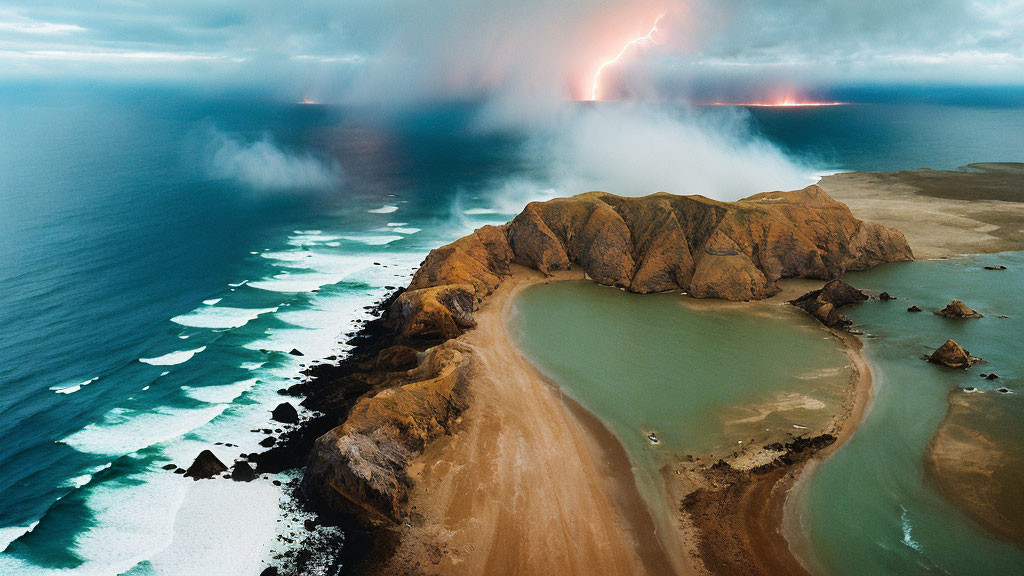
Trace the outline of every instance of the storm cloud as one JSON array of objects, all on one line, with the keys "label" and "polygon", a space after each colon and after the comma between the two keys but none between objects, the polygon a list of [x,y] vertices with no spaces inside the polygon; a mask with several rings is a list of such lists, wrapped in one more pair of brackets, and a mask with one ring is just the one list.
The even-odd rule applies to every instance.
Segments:
[{"label": "storm cloud", "polygon": [[639,47],[607,75],[609,97],[657,98],[718,97],[709,86],[755,86],[777,90],[856,83],[1019,84],[1024,76],[1024,2],[1017,0],[820,1],[696,0],[689,1],[529,0],[512,4],[471,0],[410,1],[404,0],[307,1],[300,3],[177,0],[164,2],[64,1],[42,3],[16,2],[0,9],[0,60],[5,78],[92,78],[185,80],[215,85],[257,86],[289,98],[399,102],[508,97],[542,100],[582,98],[597,64],[615,54],[624,41],[647,30],[658,13],[666,13],[655,42]]}]

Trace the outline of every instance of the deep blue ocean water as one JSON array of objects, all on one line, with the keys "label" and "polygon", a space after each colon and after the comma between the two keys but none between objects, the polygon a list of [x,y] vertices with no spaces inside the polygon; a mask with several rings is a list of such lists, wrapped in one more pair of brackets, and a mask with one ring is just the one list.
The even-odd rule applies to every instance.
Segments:
[{"label": "deep blue ocean water", "polygon": [[[404,282],[428,250],[484,223],[503,222],[515,208],[500,202],[502,181],[538,178],[522,150],[524,135],[473,129],[473,105],[424,108],[399,114],[265,101],[165,89],[5,87],[0,93],[0,503],[0,573],[174,573],[211,563],[231,573],[258,573],[274,545],[280,492],[266,479],[226,493],[212,483],[193,483],[160,469],[170,462],[185,468],[199,451],[210,447],[228,464],[240,454],[259,450],[253,428],[270,427],[269,410],[281,400],[275,391],[294,379],[309,360],[344,351],[340,336],[364,317],[363,307]],[[752,111],[747,119],[753,132],[820,171],[952,168],[976,161],[1024,161],[1024,112],[1021,108],[914,103]]]}]

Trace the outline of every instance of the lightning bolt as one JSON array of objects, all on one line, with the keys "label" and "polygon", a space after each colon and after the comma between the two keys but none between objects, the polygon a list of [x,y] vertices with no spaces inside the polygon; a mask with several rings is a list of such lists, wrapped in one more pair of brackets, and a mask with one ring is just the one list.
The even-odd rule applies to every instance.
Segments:
[{"label": "lightning bolt", "polygon": [[657,25],[665,15],[664,12],[656,18],[652,27],[647,34],[631,39],[626,43],[615,57],[600,64],[594,75],[591,92],[589,100],[593,101],[597,101],[601,74],[605,68],[618,62],[630,48],[644,41],[650,41],[655,42],[652,38],[653,34],[658,31]]}]

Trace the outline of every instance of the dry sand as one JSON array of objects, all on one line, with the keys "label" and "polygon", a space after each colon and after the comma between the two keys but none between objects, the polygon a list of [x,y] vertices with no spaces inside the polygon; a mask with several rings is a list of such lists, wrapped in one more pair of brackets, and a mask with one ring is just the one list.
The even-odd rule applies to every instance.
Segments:
[{"label": "dry sand", "polygon": [[391,568],[418,565],[417,571],[429,574],[545,575],[549,574],[658,575],[694,573],[686,552],[674,535],[656,534],[653,521],[637,489],[626,452],[618,441],[597,419],[568,398],[519,353],[507,333],[506,322],[516,295],[527,285],[557,279],[579,279],[578,271],[553,279],[519,267],[476,312],[477,327],[458,339],[473,351],[474,365],[470,387],[471,401],[454,436],[433,445],[413,464],[415,484],[409,505],[422,521],[406,527]]},{"label": "dry sand", "polygon": [[987,253],[1024,249],[1024,164],[1008,163],[971,164],[963,170],[949,171],[923,169],[899,172],[865,172],[843,173],[825,177],[818,183],[833,199],[846,203],[856,217],[895,227],[903,232],[918,259],[932,259],[966,254]]}]

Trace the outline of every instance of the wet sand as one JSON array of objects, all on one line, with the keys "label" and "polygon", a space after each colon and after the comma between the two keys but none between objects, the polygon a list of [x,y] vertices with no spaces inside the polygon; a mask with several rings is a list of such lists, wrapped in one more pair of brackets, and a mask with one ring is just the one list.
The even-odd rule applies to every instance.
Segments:
[{"label": "wet sand", "polygon": [[683,546],[672,535],[656,534],[654,521],[636,487],[628,457],[622,445],[599,420],[566,396],[518,352],[505,327],[516,295],[530,284],[561,279],[579,279],[579,272],[569,272],[554,278],[544,278],[540,273],[519,267],[476,312],[477,327],[458,339],[473,352],[474,364],[470,385],[471,401],[454,435],[429,447],[411,466],[415,485],[409,502],[414,521],[402,529],[401,541],[391,562],[380,573],[392,573],[412,567],[425,574],[555,574],[662,575],[695,573]]},{"label": "wet sand", "polygon": [[824,177],[818,184],[833,198],[847,204],[856,217],[895,227],[903,232],[918,259],[932,259],[966,254],[989,253],[1024,249],[1024,164],[1014,163],[971,164],[963,170],[931,170],[925,169],[896,172],[865,172],[843,173]]},{"label": "wet sand", "polygon": [[997,538],[1024,547],[1024,497],[1020,492],[1019,482],[1024,472],[1024,447],[1009,429],[1000,432],[993,429],[992,422],[1012,422],[1013,418],[1009,411],[1007,399],[994,390],[983,393],[967,393],[957,387],[949,392],[947,413],[928,445],[924,455],[925,469],[930,479],[936,483],[943,495],[968,516]]}]

